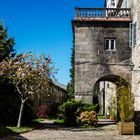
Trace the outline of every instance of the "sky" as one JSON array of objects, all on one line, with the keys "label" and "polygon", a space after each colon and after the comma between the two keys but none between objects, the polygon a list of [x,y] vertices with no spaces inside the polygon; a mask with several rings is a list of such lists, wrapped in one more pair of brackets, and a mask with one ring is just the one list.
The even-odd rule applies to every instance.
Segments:
[{"label": "sky", "polygon": [[58,70],[56,76],[57,81],[63,84],[67,85],[70,79],[69,74],[71,53],[72,43],[73,38],[71,21],[74,17],[74,7],[88,7],[92,8],[97,7],[103,7],[104,3],[104,0],[0,0],[0,20],[3,20],[5,27],[8,26],[8,35],[15,38],[15,44],[14,49],[19,53],[26,53],[31,52],[39,55],[43,53],[47,56],[49,55],[51,57],[53,64]]}]

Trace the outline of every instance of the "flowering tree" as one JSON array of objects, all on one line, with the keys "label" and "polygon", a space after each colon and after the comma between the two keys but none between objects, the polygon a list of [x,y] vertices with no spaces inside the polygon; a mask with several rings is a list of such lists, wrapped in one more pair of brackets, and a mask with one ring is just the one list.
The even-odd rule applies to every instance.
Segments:
[{"label": "flowering tree", "polygon": [[11,58],[7,60],[2,61],[0,64],[0,75],[2,75],[7,76],[10,80],[15,86],[20,96],[21,101],[21,105],[19,115],[17,127],[19,127],[21,126],[21,122],[23,111],[24,105],[27,100],[33,96],[33,94],[37,94],[43,91],[47,88],[48,79],[52,77],[53,73],[52,74],[53,69],[54,68],[50,66],[51,62],[51,60],[49,57],[47,58],[46,59],[44,55],[42,55],[38,58],[35,58],[33,55],[29,54],[23,54],[25,55],[20,55],[14,58]]}]

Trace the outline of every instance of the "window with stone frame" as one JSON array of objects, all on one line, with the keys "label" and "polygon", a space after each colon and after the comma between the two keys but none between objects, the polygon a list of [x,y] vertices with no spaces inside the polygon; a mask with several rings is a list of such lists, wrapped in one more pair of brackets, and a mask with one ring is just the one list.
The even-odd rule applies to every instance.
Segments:
[{"label": "window with stone frame", "polygon": [[114,38],[105,38],[105,43],[104,50],[109,51],[116,51],[116,39]]}]

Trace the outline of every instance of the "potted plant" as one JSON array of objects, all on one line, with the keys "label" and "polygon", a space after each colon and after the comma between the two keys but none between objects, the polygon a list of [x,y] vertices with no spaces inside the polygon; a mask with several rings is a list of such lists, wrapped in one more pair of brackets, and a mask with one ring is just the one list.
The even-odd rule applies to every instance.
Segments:
[{"label": "potted plant", "polygon": [[130,87],[127,85],[120,85],[118,89],[118,110],[120,121],[118,125],[119,131],[119,133],[123,135],[124,134],[134,134],[134,101],[133,97],[131,93]]}]

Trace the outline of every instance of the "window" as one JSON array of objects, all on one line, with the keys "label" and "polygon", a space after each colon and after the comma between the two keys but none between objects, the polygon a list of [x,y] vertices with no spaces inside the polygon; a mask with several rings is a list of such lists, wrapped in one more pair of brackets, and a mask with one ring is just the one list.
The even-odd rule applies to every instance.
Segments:
[{"label": "window", "polygon": [[115,0],[111,0],[111,6],[115,7]]},{"label": "window", "polygon": [[130,36],[129,34],[130,38],[130,47],[135,47],[136,45],[136,40],[137,36],[136,31],[137,26],[136,22],[134,23],[130,23]]},{"label": "window", "polygon": [[115,7],[115,3],[111,3],[111,6]]},{"label": "window", "polygon": [[109,38],[105,39],[105,50],[108,51],[115,51],[116,49],[116,40],[114,39]]}]

